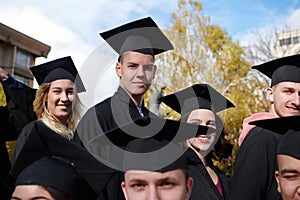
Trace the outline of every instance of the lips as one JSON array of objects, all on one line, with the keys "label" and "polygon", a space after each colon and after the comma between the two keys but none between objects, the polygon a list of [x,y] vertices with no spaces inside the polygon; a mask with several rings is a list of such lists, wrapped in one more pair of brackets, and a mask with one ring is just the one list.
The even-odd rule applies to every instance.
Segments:
[{"label": "lips", "polygon": [[208,143],[210,139],[211,138],[206,135],[199,135],[199,137],[198,135],[196,139],[201,142],[204,143]]}]

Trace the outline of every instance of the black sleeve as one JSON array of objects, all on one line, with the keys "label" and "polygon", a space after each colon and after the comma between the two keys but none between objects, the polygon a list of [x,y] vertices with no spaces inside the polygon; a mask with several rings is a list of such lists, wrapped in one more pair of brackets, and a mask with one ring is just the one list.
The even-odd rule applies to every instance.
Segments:
[{"label": "black sleeve", "polygon": [[17,135],[23,128],[25,125],[32,121],[36,120],[36,116],[33,110],[33,102],[35,98],[35,96],[36,90],[25,85],[21,88],[16,88],[8,87],[3,84],[6,97],[8,113],[8,125],[9,133]]},{"label": "black sleeve", "polygon": [[238,151],[235,162],[234,167],[234,174],[231,180],[230,185],[230,199],[235,200],[254,200],[269,199],[268,197],[270,192],[277,192],[272,190],[276,190],[274,182],[276,183],[274,175],[275,169],[277,165],[276,162],[276,146],[277,146],[275,138],[270,134],[266,133],[264,129],[256,128],[251,129],[251,130]]}]

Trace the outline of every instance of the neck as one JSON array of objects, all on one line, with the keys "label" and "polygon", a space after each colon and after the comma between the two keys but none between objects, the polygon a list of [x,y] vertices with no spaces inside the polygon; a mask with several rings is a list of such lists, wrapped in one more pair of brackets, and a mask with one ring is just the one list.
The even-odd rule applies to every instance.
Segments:
[{"label": "neck", "polygon": [[143,95],[132,95],[130,96],[136,107],[141,107],[143,100]]},{"label": "neck", "polygon": [[204,156],[200,153],[202,152],[195,149],[192,147],[193,150],[197,155],[202,162],[205,167],[207,164],[205,157],[206,156]]},{"label": "neck", "polygon": [[270,111],[268,112],[272,114],[277,117],[278,117],[280,116],[276,113],[275,109],[274,104],[273,102],[270,106]]}]

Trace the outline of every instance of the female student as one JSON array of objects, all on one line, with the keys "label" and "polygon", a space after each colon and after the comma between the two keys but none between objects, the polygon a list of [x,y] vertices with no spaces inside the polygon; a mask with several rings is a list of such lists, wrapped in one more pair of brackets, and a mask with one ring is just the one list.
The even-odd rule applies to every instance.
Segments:
[{"label": "female student", "polygon": [[212,158],[222,159],[227,157],[230,155],[233,146],[225,140],[222,120],[215,113],[234,106],[230,101],[210,86],[206,84],[197,84],[177,92],[160,98],[160,101],[164,103],[176,111],[181,114],[181,120],[185,122],[200,125],[211,127],[216,129],[215,133],[197,135],[193,138],[187,140],[185,144],[187,147],[187,152],[189,167],[189,174],[194,180],[194,185],[192,190],[191,199],[219,200],[228,199],[228,184],[226,175],[219,169],[213,165]]}]

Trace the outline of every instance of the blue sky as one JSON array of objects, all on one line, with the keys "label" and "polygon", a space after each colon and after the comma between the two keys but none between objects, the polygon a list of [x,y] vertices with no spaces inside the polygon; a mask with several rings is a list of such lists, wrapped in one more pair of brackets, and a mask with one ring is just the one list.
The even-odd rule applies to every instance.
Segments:
[{"label": "blue sky", "polygon": [[[99,36],[99,32],[109,29],[112,27],[143,17],[150,16],[163,28],[170,26],[170,13],[176,11],[177,7],[177,0],[162,1],[158,0],[147,1],[131,0],[87,0],[83,2],[79,1],[66,0],[62,1],[56,0],[49,1],[29,0],[20,0],[16,1],[6,0],[1,0],[0,22],[5,24],[41,41],[53,47],[49,55],[49,59],[54,59],[66,53],[72,53],[78,56],[78,62],[81,64],[86,56],[103,41]],[[203,0],[203,13],[211,17],[211,23],[217,24],[224,28],[231,37],[235,40],[242,40],[249,32],[266,27],[275,26],[282,26],[288,24],[294,29],[300,28],[300,2],[297,0],[282,0],[278,1],[264,0]]]},{"label": "blue sky", "polygon": [[[111,28],[142,17],[151,16],[161,28],[166,28],[171,26],[170,21],[170,14],[177,11],[177,0],[169,0],[165,1],[157,0],[146,1],[134,0],[87,0],[83,1],[65,0],[53,0],[49,1],[43,0],[1,0],[0,22],[51,46],[51,50],[47,59],[43,58],[37,59],[37,64],[43,63],[51,60],[70,55],[79,69],[92,61],[87,59],[94,55],[93,65],[100,65],[99,60],[104,59],[111,60],[100,56],[94,52],[104,44],[98,33],[107,30]],[[210,16],[212,24],[217,24],[227,31],[229,36],[244,43],[253,38],[253,32],[257,30],[267,30],[274,27],[279,28],[287,25],[292,29],[300,29],[300,0],[202,0],[204,15]],[[105,69],[105,72],[101,72],[102,79],[92,83],[93,88],[97,83],[101,89],[106,88],[105,91],[101,91],[104,97],[111,95],[112,88],[116,86],[118,82],[114,70],[113,66],[107,67],[102,66],[96,69]],[[84,81],[88,82],[93,72],[88,72]],[[96,102],[102,99],[95,99]]]}]

